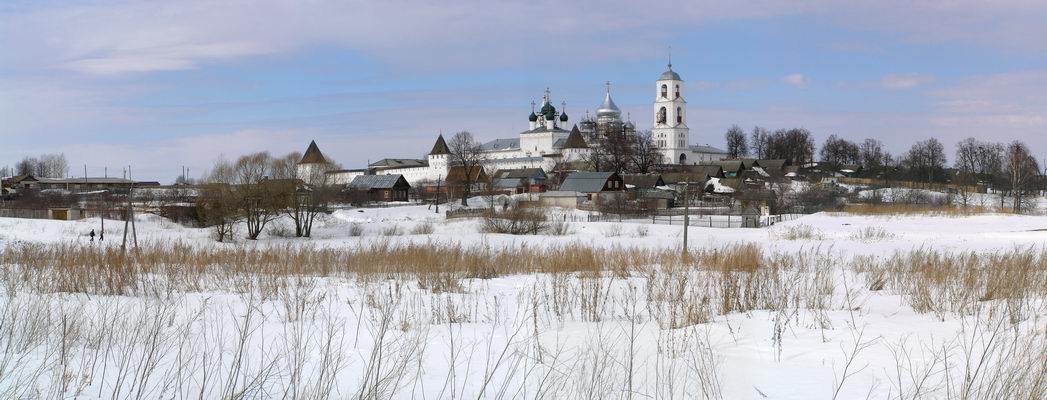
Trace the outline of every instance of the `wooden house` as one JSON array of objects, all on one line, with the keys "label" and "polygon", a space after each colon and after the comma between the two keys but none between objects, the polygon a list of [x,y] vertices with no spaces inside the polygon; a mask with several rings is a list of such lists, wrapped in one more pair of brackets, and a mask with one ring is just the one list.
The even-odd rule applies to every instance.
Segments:
[{"label": "wooden house", "polygon": [[409,200],[408,193],[411,187],[405,178],[399,174],[394,174],[390,175],[364,175],[354,177],[352,182],[348,185],[347,189],[351,191],[356,191],[361,193],[365,193],[369,201],[376,202],[400,202]]}]

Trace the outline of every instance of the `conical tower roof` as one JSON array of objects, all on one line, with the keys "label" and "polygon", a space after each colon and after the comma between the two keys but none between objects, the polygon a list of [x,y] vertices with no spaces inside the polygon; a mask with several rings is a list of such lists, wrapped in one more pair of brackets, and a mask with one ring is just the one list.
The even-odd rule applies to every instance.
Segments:
[{"label": "conical tower roof", "polygon": [[326,159],[320,151],[316,145],[315,141],[311,141],[308,147],[299,164],[318,164],[327,163]]},{"label": "conical tower roof", "polygon": [[446,155],[450,154],[449,149],[441,133],[429,154],[430,155]]},{"label": "conical tower roof", "polygon": [[578,125],[574,125],[563,147],[564,149],[575,148],[573,149],[589,148],[588,147],[577,126]]}]

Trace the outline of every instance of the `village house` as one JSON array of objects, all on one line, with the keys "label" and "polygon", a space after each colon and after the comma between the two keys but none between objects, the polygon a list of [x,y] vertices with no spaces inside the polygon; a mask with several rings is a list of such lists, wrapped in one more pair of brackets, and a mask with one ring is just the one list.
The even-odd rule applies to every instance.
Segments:
[{"label": "village house", "polygon": [[619,174],[612,172],[572,172],[564,181],[560,186],[560,191],[567,192],[578,192],[584,194],[588,200],[597,201],[602,201],[609,198],[617,198],[624,194],[625,186],[624,182]]},{"label": "village house", "polygon": [[542,168],[522,168],[520,169],[510,169],[496,171],[492,180],[492,190],[508,194],[533,193],[546,192],[548,176]]},{"label": "village house", "polygon": [[396,174],[394,175],[364,175],[354,177],[347,187],[347,191],[366,194],[365,198],[371,202],[402,202],[410,200],[408,195],[411,186],[402,175]]}]

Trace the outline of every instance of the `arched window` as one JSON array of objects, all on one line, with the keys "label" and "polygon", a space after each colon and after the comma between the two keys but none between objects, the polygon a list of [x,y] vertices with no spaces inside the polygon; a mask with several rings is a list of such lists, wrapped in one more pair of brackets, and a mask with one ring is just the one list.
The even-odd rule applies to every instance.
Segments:
[{"label": "arched window", "polygon": [[675,97],[673,98],[679,98],[680,96],[680,87],[679,85],[675,85]]},{"label": "arched window", "polygon": [[682,153],[681,153],[679,157],[679,164],[686,164],[687,159],[686,154]]},{"label": "arched window", "polygon": [[657,123],[664,124],[666,123],[666,117],[667,111],[665,107],[661,107],[657,114],[656,119]]},{"label": "arched window", "polygon": [[676,122],[677,124],[681,124],[682,122],[682,108],[680,107],[678,107],[676,111]]},{"label": "arched window", "polygon": [[667,85],[663,84],[661,87],[661,97],[663,98],[667,98]]}]

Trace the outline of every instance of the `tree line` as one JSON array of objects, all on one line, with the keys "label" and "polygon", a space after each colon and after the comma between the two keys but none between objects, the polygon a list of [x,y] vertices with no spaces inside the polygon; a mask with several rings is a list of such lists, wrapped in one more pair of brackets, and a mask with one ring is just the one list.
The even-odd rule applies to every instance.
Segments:
[{"label": "tree line", "polygon": [[245,237],[250,240],[256,240],[268,224],[281,215],[287,215],[294,223],[296,237],[310,237],[313,225],[318,215],[328,210],[328,206],[338,194],[337,189],[327,183],[327,171],[338,167],[329,163],[318,167],[299,169],[297,163],[302,157],[300,153],[293,152],[281,157],[274,157],[267,152],[259,152],[242,156],[234,161],[218,160],[202,179],[196,203],[197,215],[202,225],[212,227],[214,239],[221,242],[231,239],[235,234],[236,223],[244,222],[246,227]]},{"label": "tree line", "polygon": [[69,163],[63,153],[49,153],[34,157],[25,157],[14,165],[14,167],[0,167],[0,176],[6,177],[7,176],[30,175],[35,177],[52,178],[64,178],[68,176],[70,171]]},{"label": "tree line", "polygon": [[[954,161],[950,170],[943,143],[934,137],[914,143],[908,151],[896,156],[887,151],[881,141],[871,138],[858,143],[831,134],[826,138],[817,154],[821,164],[838,167],[853,166],[862,172],[858,175],[889,180],[905,180],[932,183],[954,183],[972,189],[960,191],[961,204],[967,206],[970,200],[970,192],[978,185],[990,187],[999,192],[1011,199],[1013,211],[1019,212],[1029,207],[1030,195],[1039,190],[1042,183],[1040,165],[1025,143],[1017,140],[1006,144],[967,138],[957,143]],[[732,158],[787,159],[799,166],[814,161],[815,143],[810,132],[803,128],[781,129],[771,132],[759,126],[754,127],[748,135],[739,125],[733,125],[725,134],[728,156]]]}]

